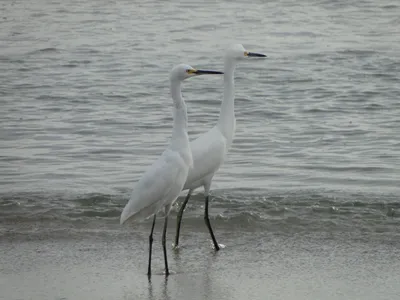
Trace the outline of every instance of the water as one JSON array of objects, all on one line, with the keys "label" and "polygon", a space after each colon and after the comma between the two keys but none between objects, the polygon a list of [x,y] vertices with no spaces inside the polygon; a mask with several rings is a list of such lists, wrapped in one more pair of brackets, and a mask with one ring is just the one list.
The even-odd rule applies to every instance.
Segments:
[{"label": "water", "polygon": [[[72,299],[172,299],[265,299],[266,294],[275,299],[392,299],[399,294],[398,281],[400,238],[400,170],[400,5],[395,1],[252,1],[157,1],[21,1],[2,1],[0,5],[0,279],[1,299]],[[163,263],[159,240],[161,221],[156,227],[153,285],[148,285],[145,273],[149,221],[132,228],[119,226],[119,216],[131,192],[134,183],[164,149],[171,135],[172,119],[167,75],[175,63],[186,63],[199,68],[222,69],[223,50],[232,43],[242,43],[248,50],[267,54],[269,59],[241,62],[235,72],[237,131],[233,145],[225,163],[214,178],[210,211],[212,224],[218,240],[227,247],[217,253],[210,249],[209,235],[204,225],[202,189],[191,198],[184,216],[180,252],[169,252],[170,266],[175,275],[163,283],[161,274]],[[188,106],[190,137],[194,138],[216,124],[222,94],[222,78],[206,76],[185,81],[182,91]],[[173,240],[178,204],[173,208],[167,243]]]},{"label": "water", "polygon": [[[88,226],[117,229],[118,218],[135,182],[150,163],[163,151],[170,137],[172,121],[167,75],[173,65],[183,62],[199,68],[222,69],[222,56],[227,45],[240,42],[250,51],[266,53],[269,59],[241,62],[236,71],[236,99],[237,131],[233,146],[224,165],[214,178],[212,212],[215,224],[275,227],[279,231],[302,230],[306,231],[357,230],[397,236],[400,184],[399,158],[400,94],[400,7],[395,1],[257,1],[250,5],[243,1],[194,2],[118,1],[40,1],[28,4],[24,1],[8,1],[1,4],[0,93],[1,97],[0,200],[3,236],[32,230],[32,223],[52,221],[60,229],[82,222]],[[216,124],[222,93],[222,78],[203,78],[185,81],[183,93],[188,105],[190,137],[194,138]],[[188,219],[201,223],[202,197],[199,193],[188,207]],[[46,229],[39,225],[38,234]]]}]

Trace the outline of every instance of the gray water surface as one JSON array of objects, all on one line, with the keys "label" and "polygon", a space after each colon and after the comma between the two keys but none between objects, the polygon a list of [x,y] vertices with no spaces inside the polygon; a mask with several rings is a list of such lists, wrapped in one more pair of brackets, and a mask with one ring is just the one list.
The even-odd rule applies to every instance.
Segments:
[{"label": "gray water surface", "polygon": [[[0,299],[38,299],[267,299],[394,299],[399,295],[400,203],[400,4],[396,1],[293,1],[104,1],[17,0],[0,2],[0,226]],[[130,227],[119,226],[119,217],[135,182],[165,148],[171,136],[172,115],[168,76],[174,64],[186,63],[198,68],[222,70],[224,50],[232,43],[242,43],[248,50],[268,54],[268,59],[241,62],[235,72],[237,132],[233,145],[225,163],[214,178],[210,208],[211,220],[218,241],[227,246],[217,253],[212,250],[203,219],[204,201],[201,189],[191,199],[184,215],[180,251],[173,253],[168,246],[172,274],[167,282],[162,275],[163,261],[160,243],[160,221],[156,227],[153,283],[148,283],[146,273],[149,221]],[[223,77],[202,76],[185,81],[182,92],[188,104],[189,132],[191,140],[211,128],[217,121],[223,88]],[[172,244],[179,201],[172,211],[167,240]]]},{"label": "gray water surface", "polygon": [[[233,145],[225,163],[213,179],[214,202],[212,212],[216,217],[260,221],[289,215],[298,218],[317,212],[316,220],[336,218],[339,213],[365,217],[371,215],[380,221],[399,216],[400,82],[400,6],[394,1],[256,1],[250,5],[245,1],[187,2],[127,1],[40,1],[5,1],[1,4],[0,57],[0,138],[0,202],[3,219],[61,219],[60,224],[67,220],[109,218],[115,224],[135,182],[165,148],[171,135],[172,120],[168,73],[176,63],[188,63],[195,67],[222,70],[224,50],[232,43],[241,43],[249,50],[268,54],[267,60],[249,60],[239,64],[235,75],[237,130]],[[222,97],[223,77],[203,77],[187,80],[182,88],[188,107],[190,137],[193,139],[216,124]],[[202,195],[188,207],[201,219]]]}]

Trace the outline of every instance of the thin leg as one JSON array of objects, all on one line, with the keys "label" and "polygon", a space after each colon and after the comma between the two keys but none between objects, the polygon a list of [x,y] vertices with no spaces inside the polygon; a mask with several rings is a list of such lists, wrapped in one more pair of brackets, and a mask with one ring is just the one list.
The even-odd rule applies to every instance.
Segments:
[{"label": "thin leg", "polygon": [[152,222],[151,232],[149,236],[149,255],[148,270],[148,274],[147,274],[150,278],[151,274],[151,263],[152,251],[153,237],[153,233],[155,225],[156,218],[156,214],[154,214],[153,223]]},{"label": "thin leg", "polygon": [[191,197],[192,190],[189,190],[189,191],[184,201],[181,206],[177,216],[177,225],[176,229],[175,242],[174,247],[178,247],[179,243],[180,230],[182,219],[183,213],[188,201],[189,201],[190,195]]},{"label": "thin leg", "polygon": [[165,275],[167,276],[169,275],[169,271],[167,258],[166,241],[166,234],[168,221],[168,217],[169,211],[171,206],[167,206],[165,209],[165,218],[163,231],[162,240],[163,251],[164,255],[165,267]]},{"label": "thin leg", "polygon": [[209,198],[208,194],[205,198],[205,208],[204,219],[210,234],[214,245],[215,250],[218,251],[220,250],[220,248],[217,242],[212,229],[209,218],[208,213],[208,208]]}]

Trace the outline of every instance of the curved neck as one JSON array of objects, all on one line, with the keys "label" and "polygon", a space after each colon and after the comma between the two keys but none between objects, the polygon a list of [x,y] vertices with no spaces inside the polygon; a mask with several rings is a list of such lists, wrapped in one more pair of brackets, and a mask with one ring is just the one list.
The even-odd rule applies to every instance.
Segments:
[{"label": "curved neck", "polygon": [[224,87],[223,100],[221,105],[220,114],[218,122],[218,126],[221,131],[225,136],[229,135],[233,133],[235,124],[234,101],[235,96],[234,81],[234,73],[236,66],[235,61],[227,59],[225,59],[224,66]]},{"label": "curved neck", "polygon": [[171,83],[170,88],[171,94],[173,101],[173,131],[172,138],[170,146],[171,149],[176,149],[177,150],[181,149],[180,141],[188,142],[187,127],[187,110],[186,105],[182,97],[181,90],[181,81],[177,80],[171,79]]}]

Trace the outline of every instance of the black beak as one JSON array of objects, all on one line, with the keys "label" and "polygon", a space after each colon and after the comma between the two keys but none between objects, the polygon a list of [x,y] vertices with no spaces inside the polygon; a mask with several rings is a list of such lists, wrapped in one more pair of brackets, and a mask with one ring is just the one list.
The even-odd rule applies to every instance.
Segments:
[{"label": "black beak", "polygon": [[223,72],[208,70],[197,70],[193,73],[197,75],[213,74],[224,74]]},{"label": "black beak", "polygon": [[267,57],[266,55],[258,53],[250,52],[249,51],[247,56],[250,57]]}]

